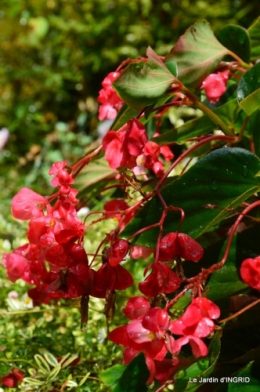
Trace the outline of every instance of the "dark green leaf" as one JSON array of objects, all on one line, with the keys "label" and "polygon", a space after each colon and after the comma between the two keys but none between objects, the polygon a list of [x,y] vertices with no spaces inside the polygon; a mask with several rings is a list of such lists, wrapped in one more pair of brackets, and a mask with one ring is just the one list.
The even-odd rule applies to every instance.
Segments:
[{"label": "dark green leaf", "polygon": [[223,46],[215,37],[208,22],[204,20],[197,22],[186,30],[186,32],[179,39],[173,48],[167,56],[165,62],[172,60],[177,63],[178,71],[178,78],[182,81],[185,86],[199,87],[207,75],[208,75],[214,70],[225,55],[229,53],[228,49]]},{"label": "dark green leaf", "polygon": [[247,129],[252,136],[253,136],[253,140],[255,148],[255,151],[256,155],[260,157],[260,126],[259,128],[260,120],[260,110],[258,109],[251,115],[249,120]]},{"label": "dark green leaf", "polygon": [[250,39],[247,30],[240,26],[234,25],[227,25],[218,33],[217,37],[221,44],[241,58],[244,62],[249,63],[250,61]]},{"label": "dark green leaf", "polygon": [[149,105],[157,101],[167,90],[171,85],[175,79],[175,78],[158,56],[153,52],[151,48],[147,49],[148,62],[141,61],[138,63],[130,63],[113,84],[113,86],[127,105],[136,110],[140,110]]},{"label": "dark green leaf", "polygon": [[252,61],[260,58],[260,17],[258,17],[253,24],[249,27],[248,31],[251,43],[251,59]]},{"label": "dark green leaf", "polygon": [[125,369],[122,375],[117,382],[115,387],[113,391],[116,392],[146,392],[147,388],[146,383],[149,376],[149,372],[146,366],[143,354],[140,354],[129,363]]},{"label": "dark green leaf", "polygon": [[[222,220],[229,213],[221,209],[231,207],[235,208],[242,202],[246,200],[259,189],[260,182],[256,176],[260,169],[260,161],[255,155],[241,148],[222,148],[212,152],[200,160],[178,179],[171,182],[162,189],[161,193],[167,205],[171,205],[182,208],[185,213],[185,219],[180,231],[186,233],[195,238],[210,230]],[[121,235],[126,238],[133,234],[137,231],[152,224],[159,222],[163,210],[162,205],[158,197],[155,197],[149,201],[135,218],[127,226]],[[158,229],[153,229],[140,234],[136,242],[147,246],[154,247],[158,236]],[[180,214],[176,212],[169,212],[165,221],[164,228],[164,233],[175,231],[178,227],[180,219]],[[207,204],[216,204],[220,209],[213,209],[207,208]]]},{"label": "dark green leaf", "polygon": [[[218,300],[221,298],[227,297],[236,293],[243,289],[249,287],[241,280],[237,266],[237,253],[236,238],[234,238],[230,249],[228,258],[226,262],[223,267],[212,274],[207,284],[208,293],[207,297],[214,301]],[[223,245],[221,255],[222,256],[226,247],[226,241]],[[208,258],[210,258],[210,252],[212,256],[212,250],[210,247],[207,253]],[[220,260],[215,261],[221,261]]]},{"label": "dark green leaf", "polygon": [[[156,142],[159,144],[164,144],[175,141],[179,143],[183,143],[187,141],[187,139],[208,133],[213,130],[216,130],[217,128],[216,124],[207,117],[209,116],[203,115],[204,116],[188,121],[182,125],[168,132],[166,132],[162,135],[156,138]],[[232,129],[234,127],[235,115],[235,111],[237,107],[237,101],[238,100],[234,99],[230,101],[219,107],[214,111],[225,123],[228,126]]]},{"label": "dark green leaf", "polygon": [[115,386],[115,385],[122,375],[126,368],[124,365],[121,365],[117,364],[99,373],[99,377],[102,382],[108,386],[111,387]]},{"label": "dark green leaf", "polygon": [[237,96],[240,107],[245,111],[247,115],[251,115],[255,111],[260,108],[260,63],[258,63],[245,73],[242,77],[238,85]]}]

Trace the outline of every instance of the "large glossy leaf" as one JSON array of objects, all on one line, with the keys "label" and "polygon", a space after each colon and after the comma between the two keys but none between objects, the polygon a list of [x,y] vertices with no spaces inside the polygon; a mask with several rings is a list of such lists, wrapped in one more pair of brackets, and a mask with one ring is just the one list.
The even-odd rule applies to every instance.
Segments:
[{"label": "large glossy leaf", "polygon": [[237,96],[240,107],[245,111],[247,115],[251,115],[255,111],[260,108],[260,63],[258,63],[245,73],[242,77],[238,85]]},{"label": "large glossy leaf", "polygon": [[220,338],[219,333],[216,333],[210,344],[209,349],[209,353],[207,358],[203,358],[186,369],[182,372],[180,377],[176,381],[174,385],[174,392],[195,392],[199,388],[200,388],[203,383],[203,378],[208,378],[213,371],[215,367],[220,351]]},{"label": "large glossy leaf", "polygon": [[180,38],[167,56],[165,61],[173,60],[177,63],[178,71],[178,77],[183,83],[186,86],[198,87],[206,77],[208,75],[214,70],[225,55],[229,54],[229,50],[222,45],[215,37],[208,22],[204,20],[197,22],[186,30],[186,32]]},{"label": "large glossy leaf", "polygon": [[[165,144],[171,142],[185,143],[187,139],[208,133],[219,128],[208,116],[203,115],[201,117],[188,121],[182,125],[168,132],[166,132],[162,135],[156,138],[156,142],[159,144]],[[234,126],[235,118],[235,111],[237,107],[237,101],[238,100],[234,99],[217,108],[214,111],[225,123],[231,130]]]},{"label": "large glossy leaf", "polygon": [[115,392],[146,392],[147,390],[146,382],[149,376],[149,372],[145,363],[143,354],[140,354],[129,363],[125,369],[121,376],[117,381],[114,389],[112,390]]},{"label": "large glossy leaf", "polygon": [[[224,218],[228,213],[221,209],[230,206],[235,208],[242,202],[246,200],[259,189],[260,183],[259,179],[255,177],[260,169],[260,161],[255,155],[241,148],[222,148],[212,152],[192,166],[185,174],[178,179],[171,182],[162,189],[161,193],[166,203],[170,205],[182,208],[185,213],[185,219],[180,231],[186,233],[195,238],[210,230]],[[126,238],[133,234],[137,231],[152,224],[159,222],[163,210],[162,205],[158,197],[155,197],[149,201],[139,213],[127,226],[121,235]],[[158,236],[158,230],[156,228],[143,233],[136,238],[136,242],[144,245],[154,247]],[[178,227],[180,218],[180,214],[176,212],[169,212],[165,221],[164,228],[164,233],[175,231]],[[206,207],[209,204],[214,204],[221,208],[210,209]]]},{"label": "large glossy leaf", "polygon": [[260,58],[260,17],[258,17],[253,24],[249,27],[248,31],[251,43],[251,59],[252,61]]},{"label": "large glossy leaf", "polygon": [[132,63],[127,66],[113,84],[113,86],[124,101],[128,105],[133,109],[140,110],[149,105],[157,101],[167,90],[171,85],[175,79],[175,78],[168,68],[152,50],[150,47],[147,51],[148,61],[141,61],[137,63]]},{"label": "large glossy leaf", "polygon": [[233,52],[241,58],[244,62],[249,63],[250,61],[250,39],[247,30],[240,26],[234,25],[227,25],[218,33],[217,37],[221,44],[225,46],[228,49]]},{"label": "large glossy leaf", "polygon": [[[237,238],[234,238],[232,245],[230,249],[228,258],[224,266],[219,270],[218,270],[211,275],[207,284],[207,288],[208,290],[207,295],[211,300],[215,301],[228,296],[233,295],[238,292],[248,287],[241,279],[239,274],[239,270],[237,264],[238,250],[236,244]],[[222,256],[226,247],[226,241],[222,247],[222,251],[220,256]],[[212,256],[212,248],[207,251],[207,257],[210,258],[210,252]],[[219,258],[216,262],[221,260]]]},{"label": "large glossy leaf", "polygon": [[112,388],[116,386],[116,384],[122,375],[126,368],[124,365],[117,364],[99,373],[99,377],[102,382],[108,386]]}]

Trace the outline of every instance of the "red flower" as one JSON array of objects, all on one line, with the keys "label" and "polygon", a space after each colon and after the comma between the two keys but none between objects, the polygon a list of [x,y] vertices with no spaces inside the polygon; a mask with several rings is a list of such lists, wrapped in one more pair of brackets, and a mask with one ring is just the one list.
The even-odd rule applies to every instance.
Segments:
[{"label": "red flower", "polygon": [[159,261],[169,261],[175,259],[176,257],[180,257],[186,260],[193,261],[197,261],[201,259],[204,252],[202,247],[196,241],[186,234],[182,233],[173,232],[167,234],[161,239],[159,247]]},{"label": "red flower", "polygon": [[109,258],[109,262],[111,266],[115,267],[117,265],[122,261],[128,252],[129,248],[129,243],[125,240],[121,239],[117,239],[111,243]]},{"label": "red flower", "polygon": [[21,381],[22,381],[24,377],[22,372],[17,368],[13,368],[9,373],[1,377],[0,380],[3,385],[7,387],[14,388],[16,388]]},{"label": "red flower", "polygon": [[210,103],[217,103],[222,95],[225,93],[229,74],[229,70],[224,70],[226,71],[210,74],[203,82],[201,88],[205,90],[206,96]]},{"label": "red flower", "polygon": [[116,218],[120,219],[121,216],[120,211],[123,211],[129,208],[128,204],[123,200],[119,199],[114,199],[116,200],[111,200],[105,203],[104,208],[104,209],[106,212],[106,216],[110,218],[116,217]]},{"label": "red flower", "polygon": [[118,132],[112,131],[114,130],[108,132],[103,139],[103,145],[105,152],[105,157],[109,164],[111,168],[116,169],[122,166],[125,166],[129,168],[133,168],[136,164],[136,158],[141,154],[144,147],[147,141],[147,137],[145,128],[141,122],[136,119],[128,121]]},{"label": "red flower", "polygon": [[144,297],[140,296],[136,296],[129,299],[126,306],[122,311],[123,314],[127,317],[132,320],[137,319],[142,319],[146,313],[147,313],[150,308],[150,304],[148,300]]},{"label": "red flower", "polygon": [[47,204],[46,199],[42,196],[28,188],[22,188],[14,197],[11,204],[12,212],[13,217],[20,220],[27,220],[38,217],[43,216],[43,209]]},{"label": "red flower", "polygon": [[24,245],[14,250],[12,253],[3,255],[3,265],[7,270],[7,277],[14,283],[17,279],[21,278],[30,284],[31,283],[30,278],[30,266],[28,261],[24,255],[28,249],[28,245]]},{"label": "red flower", "polygon": [[177,274],[171,270],[168,266],[162,263],[158,262],[152,264],[145,269],[145,275],[148,269],[152,269],[152,271],[148,277],[144,281],[139,283],[139,290],[148,297],[154,297],[160,293],[171,293],[175,291],[180,287],[181,281]]},{"label": "red flower", "polygon": [[257,257],[253,259],[251,258],[244,260],[241,266],[240,270],[241,276],[244,282],[250,286],[255,289],[260,290],[260,256]]},{"label": "red flower", "polygon": [[[129,300],[123,312],[123,313],[132,320],[126,325],[118,327],[109,334],[109,339],[118,344],[125,346],[124,353],[123,364],[127,364],[137,355],[141,352],[144,353],[146,364],[150,372],[150,376],[147,382],[151,383],[155,378],[162,382],[166,379],[167,375],[172,374],[176,371],[175,367],[179,362],[177,358],[173,357],[170,361],[164,359],[168,350],[172,355],[174,348],[174,339],[166,333],[169,325],[169,317],[167,312],[163,309],[157,307],[151,308],[147,299],[143,297],[134,297]],[[162,369],[163,364],[168,366],[164,373]],[[162,361],[162,367],[157,363]]]},{"label": "red flower", "polygon": [[113,267],[106,261],[99,269],[98,271],[94,271],[93,284],[93,288],[90,294],[95,297],[101,298],[105,298],[107,291],[120,290],[124,290],[129,287],[133,284],[133,279],[130,273],[124,268],[120,264]]},{"label": "red flower", "polygon": [[176,320],[170,322],[169,328],[172,333],[178,335],[184,335],[175,341],[175,353],[179,353],[183,345],[190,343],[192,352],[195,357],[206,356],[208,352],[208,348],[201,339],[202,337],[206,337],[214,331],[215,326],[212,320],[218,318],[220,314],[220,308],[211,301],[203,297],[198,297],[192,301],[191,305],[188,306],[183,316]]},{"label": "red flower", "polygon": [[123,102],[117,94],[117,92],[113,89],[112,84],[118,77],[121,74],[118,72],[110,72],[107,76],[102,83],[103,89],[100,90],[98,100],[101,104],[99,108],[99,120],[103,120],[107,119],[112,120],[116,118],[117,112],[122,108]]}]

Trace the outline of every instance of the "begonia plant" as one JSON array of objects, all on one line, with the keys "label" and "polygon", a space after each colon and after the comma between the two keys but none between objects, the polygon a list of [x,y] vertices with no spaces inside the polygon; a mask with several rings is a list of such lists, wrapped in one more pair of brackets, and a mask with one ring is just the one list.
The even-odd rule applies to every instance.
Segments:
[{"label": "begonia plant", "polygon": [[[260,63],[260,18],[248,30],[234,25],[227,26],[216,37],[207,21],[201,20],[192,25],[178,40],[166,56],[159,56],[148,46],[146,57],[127,59],[104,78],[98,99],[100,120],[114,121],[98,147],[73,164],[63,161],[54,163],[49,172],[55,192],[50,195],[41,195],[25,187],[14,196],[11,207],[14,218],[28,221],[27,243],[4,256],[3,261],[9,279],[13,282],[20,278],[31,286],[28,292],[35,305],[45,304],[62,299],[81,298],[81,322],[86,323],[89,297],[103,299],[108,328],[108,339],[122,348],[122,364],[116,364],[99,375],[115,392],[154,391],[166,391],[168,386],[173,385],[175,391],[215,390],[220,392],[228,389],[216,381],[223,376],[241,378],[240,383],[254,382],[256,392],[260,387],[260,378],[256,374],[260,347],[259,320],[257,306],[260,302],[260,196]],[[114,228],[101,241],[94,254],[90,254],[84,244],[90,226],[108,219],[114,219]],[[108,171],[78,193],[78,180],[85,168],[99,161],[105,163]],[[178,126],[170,122],[170,114],[186,108],[195,108],[193,119],[184,120]],[[117,307],[117,291],[125,292],[128,297],[122,312],[127,319],[120,326],[114,317]],[[83,206],[90,206],[93,195],[103,202],[103,209],[92,209],[82,222],[77,213]],[[201,389],[206,380],[213,376],[216,382],[206,389]],[[135,276],[133,264],[137,265],[140,273]],[[232,350],[242,342],[241,349]]]}]

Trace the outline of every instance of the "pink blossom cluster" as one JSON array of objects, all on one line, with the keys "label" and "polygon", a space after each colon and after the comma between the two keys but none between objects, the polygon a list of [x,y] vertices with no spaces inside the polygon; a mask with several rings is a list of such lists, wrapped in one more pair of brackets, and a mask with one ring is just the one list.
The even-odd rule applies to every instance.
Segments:
[{"label": "pink blossom cluster", "polygon": [[[178,369],[180,361],[177,357],[180,352],[183,345],[190,343],[193,355],[198,358],[207,355],[208,349],[202,339],[208,336],[214,331],[215,327],[213,320],[218,318],[220,314],[220,309],[211,301],[204,297],[198,297],[192,300],[192,302],[187,308],[183,315],[177,319],[171,321],[167,310],[156,306],[152,307],[147,298],[141,296],[137,296],[130,299],[123,311],[124,315],[130,319],[130,322],[126,325],[118,327],[109,334],[109,339],[118,344],[124,346],[123,363],[127,364],[137,355],[141,352],[144,353],[146,364],[150,372],[150,376],[147,382],[150,383],[155,379],[162,383],[169,379]],[[178,334],[182,336],[177,338]]]},{"label": "pink blossom cluster", "polygon": [[99,120],[112,120],[116,118],[117,112],[122,108],[123,102],[114,89],[113,90],[112,83],[119,77],[119,72],[110,72],[102,82],[102,88],[99,92],[98,100],[100,104],[99,111]]},{"label": "pink blossom cluster", "polygon": [[144,174],[146,169],[152,169],[157,176],[162,176],[164,172],[164,166],[162,162],[159,158],[160,154],[163,155],[166,161],[170,161],[174,156],[168,146],[160,146],[156,143],[152,141],[148,141],[148,139],[144,125],[138,119],[132,119],[117,131],[111,130],[107,133],[103,139],[103,147],[105,151],[105,157],[111,168],[116,169],[123,166],[133,171],[133,173],[137,175]]},{"label": "pink blossom cluster", "polygon": [[74,181],[65,162],[56,162],[48,173],[53,176],[51,184],[59,188],[56,200],[53,204],[46,198],[27,188],[22,188],[12,200],[12,214],[17,219],[30,221],[27,233],[28,243],[16,249],[12,253],[3,255],[3,264],[7,271],[8,278],[13,282],[20,278],[35,287],[29,290],[28,294],[33,300],[34,304],[47,303],[53,298],[75,298],[84,295],[90,295],[101,298],[106,298],[108,290],[123,290],[131,285],[133,281],[131,274],[119,264],[128,251],[130,245],[124,240],[111,239],[111,245],[108,258],[104,258],[101,266],[97,271],[90,268],[87,255],[83,246],[83,238],[85,231],[85,226],[78,217],[76,207],[78,203],[76,197],[77,191],[71,187]]}]

